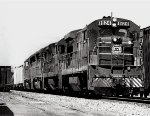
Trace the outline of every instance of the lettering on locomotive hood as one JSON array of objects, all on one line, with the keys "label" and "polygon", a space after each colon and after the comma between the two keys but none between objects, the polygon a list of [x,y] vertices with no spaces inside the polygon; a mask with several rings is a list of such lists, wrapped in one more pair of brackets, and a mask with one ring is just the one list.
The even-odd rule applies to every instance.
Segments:
[{"label": "lettering on locomotive hood", "polygon": [[130,26],[130,22],[128,21],[118,21],[114,22],[111,20],[100,20],[98,25],[101,26],[110,26],[114,23],[116,23],[117,26]]}]

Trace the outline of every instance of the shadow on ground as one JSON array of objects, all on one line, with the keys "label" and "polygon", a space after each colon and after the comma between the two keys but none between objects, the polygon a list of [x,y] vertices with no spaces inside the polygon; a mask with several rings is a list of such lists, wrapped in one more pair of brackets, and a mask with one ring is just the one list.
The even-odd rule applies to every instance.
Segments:
[{"label": "shadow on ground", "polygon": [[0,103],[0,116],[14,116],[13,112],[7,107],[5,103]]}]

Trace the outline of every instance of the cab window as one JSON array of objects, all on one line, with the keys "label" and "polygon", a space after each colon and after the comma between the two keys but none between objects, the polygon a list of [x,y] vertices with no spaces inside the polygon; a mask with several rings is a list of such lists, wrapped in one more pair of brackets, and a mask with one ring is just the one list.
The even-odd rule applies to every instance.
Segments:
[{"label": "cab window", "polygon": [[127,37],[127,30],[125,29],[120,29],[114,28],[104,29],[105,28],[99,30],[100,34],[100,36],[113,36],[111,35],[120,36]]}]

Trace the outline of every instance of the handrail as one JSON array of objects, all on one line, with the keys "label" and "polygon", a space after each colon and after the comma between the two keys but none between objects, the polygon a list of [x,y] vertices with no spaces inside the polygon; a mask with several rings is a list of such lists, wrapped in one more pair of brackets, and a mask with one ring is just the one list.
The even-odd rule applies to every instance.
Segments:
[{"label": "handrail", "polygon": [[123,53],[125,54],[121,53],[110,53],[112,52],[108,53],[101,53],[103,52],[97,54],[111,55],[132,55],[134,54]]},{"label": "handrail", "polygon": [[62,57],[72,54],[79,52],[79,50],[65,54],[60,57]]}]

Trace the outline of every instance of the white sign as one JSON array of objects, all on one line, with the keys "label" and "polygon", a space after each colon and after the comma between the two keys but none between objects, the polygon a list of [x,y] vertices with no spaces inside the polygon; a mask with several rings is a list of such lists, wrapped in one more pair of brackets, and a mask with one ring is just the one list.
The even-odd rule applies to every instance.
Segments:
[{"label": "white sign", "polygon": [[121,53],[122,51],[121,46],[113,46],[112,49],[112,53]]}]

